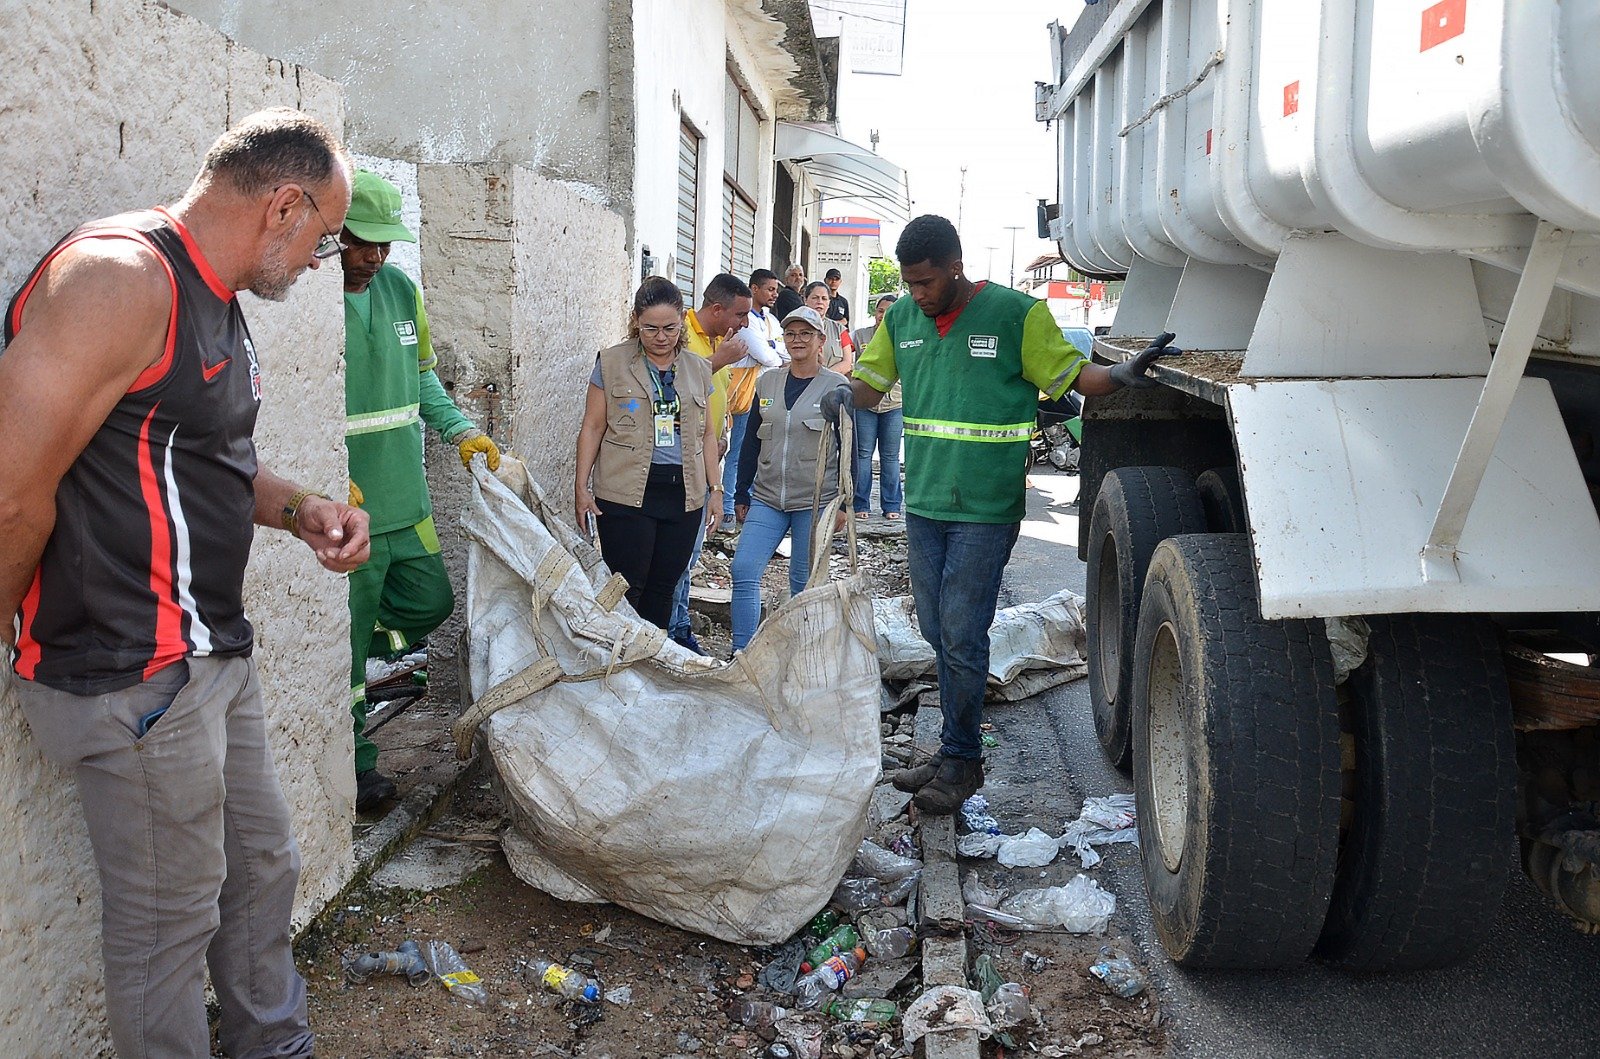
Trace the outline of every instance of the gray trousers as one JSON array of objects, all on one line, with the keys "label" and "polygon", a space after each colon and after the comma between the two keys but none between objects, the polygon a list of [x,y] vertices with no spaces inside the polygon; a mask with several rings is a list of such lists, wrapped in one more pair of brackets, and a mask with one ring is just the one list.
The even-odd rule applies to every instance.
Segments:
[{"label": "gray trousers", "polygon": [[[121,1059],[200,1059],[211,1054],[204,993],[206,965],[221,1007],[220,1045],[234,1059],[312,1055],[305,986],[293,964],[289,920],[301,861],[267,739],[259,684],[252,659],[194,658],[161,671],[135,687],[103,695],[76,696],[18,678],[13,684],[30,727],[47,756],[74,774],[98,869],[102,893],[102,938],[108,1018],[115,1048]],[[140,720],[165,707],[165,713],[142,725]]]}]

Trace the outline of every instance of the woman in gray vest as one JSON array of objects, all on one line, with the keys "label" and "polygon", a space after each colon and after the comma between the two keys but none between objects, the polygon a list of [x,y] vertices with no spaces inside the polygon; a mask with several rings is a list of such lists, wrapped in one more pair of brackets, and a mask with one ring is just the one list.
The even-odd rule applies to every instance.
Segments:
[{"label": "woman in gray vest", "polygon": [[[827,321],[814,309],[802,305],[783,319],[783,338],[791,361],[784,369],[765,372],[758,380],[739,460],[735,502],[735,515],[743,525],[733,563],[732,636],[734,651],[743,650],[755,632],[760,612],[760,580],[784,535],[792,537],[789,573],[791,596],[803,591],[807,580],[812,523],[812,509],[824,421],[819,400],[845,377],[822,366],[821,359],[828,334]],[[821,503],[827,505],[837,493],[838,444],[827,447]]]},{"label": "woman in gray vest", "polygon": [[627,598],[641,617],[664,630],[669,622],[676,583],[690,564],[702,517],[714,531],[723,513],[720,500],[706,508],[708,482],[720,483],[719,426],[707,413],[712,384],[709,361],[684,352],[683,296],[670,280],[651,276],[636,292],[629,340],[600,352],[590,378],[576,453],[575,511],[581,530],[594,518],[605,563],[629,583]]}]

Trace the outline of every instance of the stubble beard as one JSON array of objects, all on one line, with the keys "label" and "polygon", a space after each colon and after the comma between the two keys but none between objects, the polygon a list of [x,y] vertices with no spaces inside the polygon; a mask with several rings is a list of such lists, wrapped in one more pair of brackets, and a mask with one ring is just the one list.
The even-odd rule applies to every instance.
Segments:
[{"label": "stubble beard", "polygon": [[247,289],[253,294],[265,300],[280,302],[285,301],[291,288],[298,279],[304,267],[296,268],[290,264],[289,249],[290,243],[296,239],[307,221],[303,219],[267,250],[260,263],[253,281]]}]

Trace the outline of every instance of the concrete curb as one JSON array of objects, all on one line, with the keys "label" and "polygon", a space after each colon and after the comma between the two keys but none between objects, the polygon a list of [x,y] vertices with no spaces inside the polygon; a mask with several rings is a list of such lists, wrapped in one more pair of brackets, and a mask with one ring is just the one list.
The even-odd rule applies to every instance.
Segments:
[{"label": "concrete curb", "polygon": [[[917,824],[924,865],[919,897],[923,984],[925,989],[941,985],[954,985],[969,989],[963,900],[955,849],[954,817],[922,817],[912,808],[913,818]],[[975,1031],[964,1030],[928,1035],[922,1039],[926,1059],[980,1059],[980,1041]],[[921,708],[916,714],[914,763],[924,760],[938,750],[943,719],[938,708]]]}]

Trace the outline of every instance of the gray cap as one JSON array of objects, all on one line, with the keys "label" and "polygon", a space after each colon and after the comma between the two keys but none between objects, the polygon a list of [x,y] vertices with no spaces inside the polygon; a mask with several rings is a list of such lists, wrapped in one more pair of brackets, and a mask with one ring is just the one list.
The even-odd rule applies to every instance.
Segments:
[{"label": "gray cap", "polygon": [[806,306],[800,306],[791,311],[782,321],[782,326],[786,327],[791,322],[797,321],[807,324],[820,333],[826,335],[827,330],[822,317],[816,310]]}]

